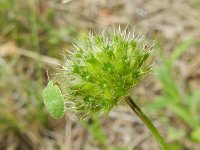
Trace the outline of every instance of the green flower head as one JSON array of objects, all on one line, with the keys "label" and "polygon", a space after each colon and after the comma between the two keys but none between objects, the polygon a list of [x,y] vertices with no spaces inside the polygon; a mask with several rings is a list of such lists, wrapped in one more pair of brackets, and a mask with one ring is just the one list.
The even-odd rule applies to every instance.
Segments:
[{"label": "green flower head", "polygon": [[[102,113],[106,114],[110,112],[112,108],[118,104],[120,100],[124,98],[128,93],[129,89],[136,85],[149,71],[151,67],[145,63],[150,53],[151,47],[152,49],[152,44],[146,41],[145,39],[126,30],[122,31],[106,31],[99,35],[89,35],[85,37],[74,45],[74,51],[69,54],[65,59],[65,63],[62,68],[55,76],[56,81],[59,83],[59,87],[62,92],[64,96],[66,107],[65,105],[65,109],[69,110],[76,113],[81,114],[81,116],[87,116],[96,113]],[[55,109],[59,109],[57,106]],[[64,109],[63,107],[60,109]]]}]

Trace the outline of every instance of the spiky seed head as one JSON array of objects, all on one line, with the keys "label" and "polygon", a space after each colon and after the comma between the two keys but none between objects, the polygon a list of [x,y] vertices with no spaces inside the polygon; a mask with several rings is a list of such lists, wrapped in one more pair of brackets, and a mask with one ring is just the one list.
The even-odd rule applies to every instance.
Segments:
[{"label": "spiky seed head", "polygon": [[57,74],[55,77],[57,82],[59,82],[61,91],[65,97],[66,104],[66,109],[85,116],[91,115],[95,113],[102,113],[106,114],[110,112],[113,107],[122,99],[126,96],[130,88],[136,85],[149,71],[151,67],[145,63],[150,53],[152,47],[152,43],[146,41],[145,39],[126,30],[122,31],[105,31],[100,35],[91,35],[85,36],[81,41],[74,43],[74,51],[70,53],[68,57],[65,58],[65,63],[63,67]]}]

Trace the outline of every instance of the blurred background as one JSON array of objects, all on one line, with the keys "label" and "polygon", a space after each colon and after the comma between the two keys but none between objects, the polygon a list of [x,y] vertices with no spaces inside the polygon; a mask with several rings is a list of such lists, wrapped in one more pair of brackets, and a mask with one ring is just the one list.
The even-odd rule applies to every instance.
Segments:
[{"label": "blurred background", "polygon": [[116,108],[106,117],[97,118],[95,115],[87,120],[78,120],[74,118],[72,114],[67,112],[64,119],[55,120],[51,118],[44,107],[42,96],[42,92],[48,81],[46,70],[48,70],[51,79],[59,63],[62,64],[62,56],[65,50],[72,50],[72,44],[74,40],[89,32],[101,33],[105,27],[121,26],[122,28],[128,25],[130,29],[138,30],[139,32],[144,33],[158,45],[154,52],[152,58],[155,62],[153,72],[146,77],[143,83],[132,90],[131,94],[135,100],[153,121],[158,130],[162,133],[169,144],[172,150],[200,150],[200,0],[112,0],[4,0],[0,0],[0,150],[160,150],[159,146],[148,130],[127,105],[123,103]]}]

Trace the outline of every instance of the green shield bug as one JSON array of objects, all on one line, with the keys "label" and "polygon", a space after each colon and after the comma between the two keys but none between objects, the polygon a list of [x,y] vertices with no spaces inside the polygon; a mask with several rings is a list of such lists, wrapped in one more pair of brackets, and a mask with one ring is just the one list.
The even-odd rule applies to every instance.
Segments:
[{"label": "green shield bug", "polygon": [[54,85],[53,80],[50,80],[48,83],[47,87],[44,89],[43,93],[43,97],[45,105],[51,116],[56,119],[63,117],[64,115],[65,108],[64,103],[64,97],[61,92],[58,86],[56,85]]}]

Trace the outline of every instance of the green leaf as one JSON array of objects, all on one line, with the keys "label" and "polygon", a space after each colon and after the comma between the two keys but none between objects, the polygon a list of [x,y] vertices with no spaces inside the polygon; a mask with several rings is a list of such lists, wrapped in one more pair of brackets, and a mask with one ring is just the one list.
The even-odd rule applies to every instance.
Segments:
[{"label": "green leaf", "polygon": [[198,111],[200,107],[200,87],[198,88],[194,91],[193,92],[189,101],[190,101],[190,110],[194,116],[196,116],[197,119],[199,116]]},{"label": "green leaf", "polygon": [[200,143],[200,127],[197,128],[192,132],[191,137],[192,139]]},{"label": "green leaf", "polygon": [[44,102],[47,109],[52,117],[56,119],[60,118],[64,116],[64,97],[61,92],[58,86],[56,84],[55,86],[52,80],[50,80],[46,88],[44,89],[43,94]]},{"label": "green leaf", "polygon": [[185,134],[186,134],[184,130],[180,130],[175,128],[171,128],[170,126],[168,133],[168,140],[170,141],[174,141],[179,140],[183,138],[184,138]]},{"label": "green leaf", "polygon": [[173,62],[179,57],[187,50],[188,50],[188,48],[194,44],[196,43],[194,42],[198,42],[191,39],[189,39],[185,41],[176,48],[171,55],[169,59],[171,63],[175,63]]},{"label": "green leaf", "polygon": [[159,97],[157,98],[153,101],[146,104],[145,103],[145,108],[148,109],[153,110],[158,109],[162,109],[169,105],[171,102],[172,101],[168,100],[169,99],[165,96],[161,97]]}]

